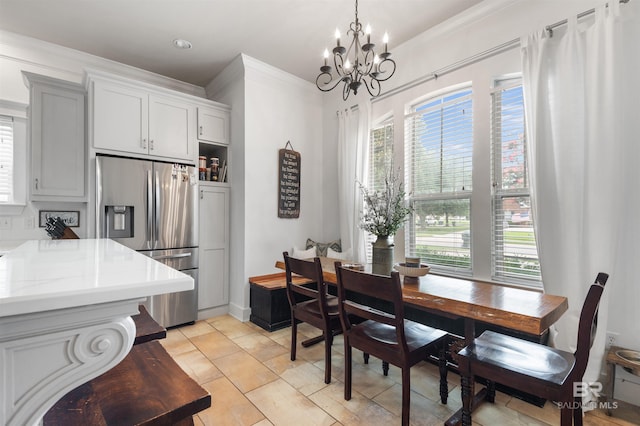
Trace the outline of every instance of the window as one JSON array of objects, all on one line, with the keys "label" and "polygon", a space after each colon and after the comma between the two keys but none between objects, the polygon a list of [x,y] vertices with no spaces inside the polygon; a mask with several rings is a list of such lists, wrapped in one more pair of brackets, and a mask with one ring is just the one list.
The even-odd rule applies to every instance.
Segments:
[{"label": "window", "polygon": [[411,112],[405,116],[405,176],[414,212],[406,227],[405,250],[406,255],[417,256],[434,268],[454,272],[471,273],[470,226],[473,131],[472,92],[469,87],[434,98],[413,107]]},{"label": "window", "polygon": [[[379,190],[384,188],[384,182],[385,176],[388,176],[389,170],[393,165],[393,155],[394,135],[392,118],[389,118],[376,127],[371,130],[370,137],[369,151],[368,180],[367,187],[372,190]],[[366,234],[366,252],[368,264],[372,261],[372,244],[376,238],[373,234]]]},{"label": "window", "polygon": [[504,281],[508,277],[509,281],[540,282],[540,269],[534,232],[528,179],[524,114],[523,93],[521,81],[512,79],[498,82],[496,89],[492,94],[492,152],[493,186],[492,273],[494,279]]},{"label": "window", "polygon": [[13,122],[12,117],[0,116],[0,203],[6,204],[13,202]]}]

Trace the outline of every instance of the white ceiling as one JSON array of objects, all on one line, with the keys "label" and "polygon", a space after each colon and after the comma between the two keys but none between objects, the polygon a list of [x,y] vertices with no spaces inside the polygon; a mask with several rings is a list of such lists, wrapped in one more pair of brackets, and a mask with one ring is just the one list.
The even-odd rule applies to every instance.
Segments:
[{"label": "white ceiling", "polygon": [[[0,29],[28,36],[82,51],[200,86],[206,85],[240,52],[314,83],[322,61],[322,51],[335,45],[334,32],[337,27],[344,35],[354,18],[354,1],[350,0],[0,0]],[[372,41],[381,44],[382,35],[386,30],[390,35],[389,50],[483,0],[359,0],[359,16],[362,25],[372,25]],[[194,44],[191,50],[179,50],[173,47],[172,40],[177,38],[187,39]]]}]

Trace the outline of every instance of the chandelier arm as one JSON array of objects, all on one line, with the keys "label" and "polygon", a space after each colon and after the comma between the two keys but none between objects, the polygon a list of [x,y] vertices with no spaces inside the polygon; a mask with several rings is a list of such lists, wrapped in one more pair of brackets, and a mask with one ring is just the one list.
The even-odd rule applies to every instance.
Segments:
[{"label": "chandelier arm", "polygon": [[349,85],[346,81],[343,88],[343,100],[346,101],[351,91],[350,84]]},{"label": "chandelier arm", "polygon": [[[387,58],[383,60],[378,64],[378,72],[374,79],[378,81],[386,81],[394,75],[396,68],[396,62],[391,59]],[[383,78],[379,78],[384,74],[390,71],[389,75]],[[390,70],[383,69],[388,66],[393,66]]]},{"label": "chandelier arm", "polygon": [[[339,83],[343,81],[344,80],[339,78],[335,80],[335,84],[334,84],[330,87],[327,86],[331,83],[332,79],[333,81],[333,76],[329,73],[322,73],[317,76],[316,81],[316,85],[318,89],[324,92],[328,92],[334,89]],[[325,75],[329,77],[328,81],[325,82],[327,83],[320,83],[320,79]]]},{"label": "chandelier arm", "polygon": [[367,90],[371,97],[376,97],[380,95],[381,91],[381,86],[380,81],[372,77],[368,82],[366,79],[363,79],[364,84],[367,89]]},{"label": "chandelier arm", "polygon": [[336,53],[335,55],[334,53],[334,64],[336,71],[337,77],[342,78],[344,78],[351,75],[351,72],[346,71],[345,68],[344,63],[344,59],[346,56],[345,54],[344,58],[340,53]]}]

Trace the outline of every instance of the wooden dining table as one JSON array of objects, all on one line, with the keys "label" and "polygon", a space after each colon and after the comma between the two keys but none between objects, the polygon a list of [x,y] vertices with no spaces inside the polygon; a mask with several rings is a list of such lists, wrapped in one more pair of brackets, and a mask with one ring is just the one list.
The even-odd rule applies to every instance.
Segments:
[{"label": "wooden dining table", "polygon": [[[568,309],[568,301],[566,297],[547,294],[542,292],[469,279],[449,277],[430,273],[415,280],[405,280],[401,277],[405,305],[437,315],[454,319],[462,318],[464,322],[464,344],[470,344],[476,336],[476,322],[481,322],[532,335],[539,336],[546,332]],[[335,259],[320,257],[324,281],[330,284],[336,284]],[[487,396],[484,388],[474,396],[474,408]],[[445,423],[451,425],[460,423],[461,417],[460,410]],[[276,261],[276,268],[285,269],[284,261]]]}]

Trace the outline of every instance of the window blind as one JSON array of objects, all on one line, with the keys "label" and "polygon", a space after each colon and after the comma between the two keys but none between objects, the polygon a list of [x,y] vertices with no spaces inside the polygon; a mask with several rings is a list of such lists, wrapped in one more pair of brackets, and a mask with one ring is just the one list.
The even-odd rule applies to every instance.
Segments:
[{"label": "window blind", "polygon": [[493,199],[492,203],[493,215],[492,243],[493,279],[500,280],[519,281],[536,286],[540,286],[540,269],[534,231],[528,178],[523,95],[522,85],[518,79],[498,82],[497,88],[492,94],[492,148]]},{"label": "window blind", "polygon": [[13,197],[13,122],[12,118],[4,116],[0,116],[0,203],[8,203],[12,201]]},{"label": "window blind", "polygon": [[406,253],[412,256],[419,256],[429,265],[468,273],[471,269],[470,230],[470,202],[472,183],[473,118],[471,89],[465,89],[431,99],[414,107],[405,117],[405,171],[414,212],[407,230]]},{"label": "window blind", "polygon": [[[385,176],[388,176],[389,170],[393,165],[393,153],[394,137],[392,117],[371,130],[369,150],[368,181],[368,188],[374,190],[380,190],[384,188],[384,182]],[[372,262],[372,244],[376,239],[375,235],[366,233],[366,255],[368,264]]]}]

